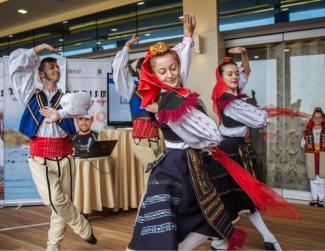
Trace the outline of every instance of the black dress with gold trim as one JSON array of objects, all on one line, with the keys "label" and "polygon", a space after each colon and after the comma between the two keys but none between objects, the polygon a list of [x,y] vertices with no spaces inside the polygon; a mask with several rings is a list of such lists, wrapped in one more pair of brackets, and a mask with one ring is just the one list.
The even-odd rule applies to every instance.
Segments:
[{"label": "black dress with gold trim", "polygon": [[248,103],[242,98],[240,98],[229,93],[224,93],[218,100],[218,104],[221,116],[222,122],[220,126],[220,131],[224,139],[219,146],[219,148],[230,156],[234,160],[242,166],[255,177],[258,172],[257,167],[253,165],[251,148],[245,141],[245,135],[249,127],[252,128],[261,128],[265,126],[267,121],[267,113],[255,106]]},{"label": "black dress with gold trim", "polygon": [[[202,154],[201,150],[186,146],[186,142],[178,135],[174,131],[167,122],[160,124],[167,146],[167,152],[161,157],[156,160],[151,167],[151,173],[149,178],[147,191],[141,205],[131,241],[128,248],[135,250],[178,250],[178,244],[184,240],[189,233],[194,232],[206,235],[212,237],[217,237],[225,239],[230,239],[234,231],[230,218],[207,172],[202,160]],[[198,111],[202,111],[203,107],[196,101],[194,106],[190,104],[191,96],[186,98],[180,96],[173,92],[164,92],[159,103],[159,114],[162,115],[161,111],[168,111],[163,115],[170,118],[183,117],[184,113],[195,107]]]}]

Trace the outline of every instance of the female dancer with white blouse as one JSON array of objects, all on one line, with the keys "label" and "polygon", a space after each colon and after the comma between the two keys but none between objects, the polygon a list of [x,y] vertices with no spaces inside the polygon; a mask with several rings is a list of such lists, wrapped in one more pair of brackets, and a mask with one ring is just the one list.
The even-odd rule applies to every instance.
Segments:
[{"label": "female dancer with white blouse", "polygon": [[[212,96],[213,102],[213,107],[219,119],[219,129],[224,139],[219,148],[248,171],[253,170],[252,166],[252,162],[249,156],[244,137],[247,131],[248,127],[255,128],[265,127],[268,120],[268,116],[266,112],[256,107],[245,102],[246,95],[242,93],[247,83],[250,71],[248,56],[245,48],[241,47],[236,47],[227,51],[232,54],[241,54],[242,60],[242,64],[239,68],[236,63],[229,57],[225,57],[222,63],[217,67],[216,72],[217,82],[214,88]],[[282,250],[279,243],[266,226],[259,212],[255,208],[251,208],[245,213],[249,213],[249,219],[263,237],[266,250]],[[244,213],[242,211],[237,214]]]}]

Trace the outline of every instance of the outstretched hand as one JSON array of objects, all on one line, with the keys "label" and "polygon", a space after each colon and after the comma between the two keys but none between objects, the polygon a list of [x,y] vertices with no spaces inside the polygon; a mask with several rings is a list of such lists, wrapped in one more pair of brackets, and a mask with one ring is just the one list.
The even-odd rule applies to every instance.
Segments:
[{"label": "outstretched hand", "polygon": [[42,44],[41,44],[37,46],[34,47],[34,50],[36,54],[39,54],[45,51],[53,53],[58,53],[58,49],[51,46],[51,45],[44,43]]},{"label": "outstretched hand", "polygon": [[184,30],[184,36],[187,37],[192,37],[196,26],[196,20],[195,15],[184,14],[183,22]]},{"label": "outstretched hand", "polygon": [[61,115],[60,114],[56,109],[49,107],[44,107],[46,108],[42,108],[39,110],[41,115],[45,117],[46,119],[46,123],[51,124],[49,123],[54,123],[60,120],[61,119]]},{"label": "outstretched hand", "polygon": [[242,47],[235,47],[230,49],[229,48],[228,53],[233,54],[241,54],[246,53],[246,48]]},{"label": "outstretched hand", "polygon": [[132,45],[140,39],[140,37],[138,35],[134,34],[131,39],[126,42],[125,45],[127,46],[131,46]]}]

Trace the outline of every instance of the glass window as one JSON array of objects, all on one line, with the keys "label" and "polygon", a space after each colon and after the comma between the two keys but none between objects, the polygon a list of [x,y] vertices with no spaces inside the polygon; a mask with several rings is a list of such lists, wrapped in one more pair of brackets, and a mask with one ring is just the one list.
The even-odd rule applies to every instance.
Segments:
[{"label": "glass window", "polygon": [[[258,106],[264,109],[268,109],[275,116],[271,116],[267,127],[262,129],[251,129],[250,134],[250,139],[255,150],[258,174],[258,178],[272,187],[277,188],[288,198],[309,200],[309,184],[304,151],[301,145],[301,139],[308,120],[315,107],[320,107],[325,111],[325,104],[323,94],[325,90],[325,38],[302,40],[291,42],[283,42],[271,44],[248,47],[248,52],[252,71],[246,88],[244,92],[254,98]],[[236,61],[240,61],[240,57],[235,57]]]},{"label": "glass window", "polygon": [[113,49],[124,45],[127,40],[134,34],[138,34],[140,38],[139,44],[149,43],[159,40],[165,40],[182,37],[183,35],[183,26],[179,19],[182,15],[183,9],[181,0],[167,0],[163,1],[147,0],[97,13],[55,24],[23,33],[16,34],[11,38],[8,37],[0,38],[0,55],[7,55],[15,49],[21,47],[28,48],[41,43],[48,43],[58,48],[64,56],[71,56],[103,51]]},{"label": "glass window", "polygon": [[281,7],[283,10],[287,10],[289,13],[289,21],[295,21],[309,19],[323,17],[325,17],[325,0],[320,0],[298,1],[290,1],[286,0],[281,2]]},{"label": "glass window", "polygon": [[223,31],[240,29],[260,26],[265,25],[271,25],[277,23],[289,22],[314,18],[325,17],[325,0],[219,0],[218,3],[219,31]]},{"label": "glass window", "polygon": [[9,36],[0,38],[0,56],[5,55],[9,55],[9,43],[12,36],[12,35]]},{"label": "glass window", "polygon": [[219,31],[223,31],[254,27],[263,25],[274,24],[274,5],[273,0],[219,0],[218,3]]}]

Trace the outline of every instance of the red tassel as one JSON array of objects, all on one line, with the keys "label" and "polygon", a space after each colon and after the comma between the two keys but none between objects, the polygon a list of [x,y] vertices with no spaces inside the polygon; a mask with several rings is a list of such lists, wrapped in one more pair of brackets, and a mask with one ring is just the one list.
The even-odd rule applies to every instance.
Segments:
[{"label": "red tassel", "polygon": [[239,95],[233,97],[221,102],[219,102],[219,109],[221,110],[223,109],[232,102],[237,99],[245,98],[249,96],[245,95],[247,94],[242,93],[238,94]]},{"label": "red tassel", "polygon": [[198,104],[198,100],[199,94],[195,93],[192,93],[188,95],[185,100],[181,106],[174,110],[163,110],[159,111],[158,115],[158,119],[159,123],[163,123],[172,122],[178,121],[183,115],[187,113],[194,107]]},{"label": "red tassel", "polygon": [[242,248],[244,245],[246,241],[247,234],[244,230],[236,228],[231,236],[231,237],[228,242],[228,246],[227,250],[236,250],[237,246],[239,248]]}]

